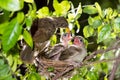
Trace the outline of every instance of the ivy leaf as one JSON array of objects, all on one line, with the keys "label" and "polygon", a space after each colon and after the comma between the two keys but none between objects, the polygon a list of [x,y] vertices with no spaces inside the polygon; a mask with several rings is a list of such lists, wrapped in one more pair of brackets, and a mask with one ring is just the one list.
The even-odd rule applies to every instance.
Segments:
[{"label": "ivy leaf", "polygon": [[17,21],[16,17],[15,19],[12,20],[9,24],[9,26],[5,27],[5,30],[3,34],[5,35],[2,36],[2,40],[3,50],[6,51],[10,50],[16,43],[20,34],[21,34],[22,28],[21,24],[20,26],[19,23]]},{"label": "ivy leaf", "polygon": [[33,43],[32,38],[29,32],[25,30],[24,29],[23,35],[24,39],[28,45],[32,48],[33,48]]},{"label": "ivy leaf", "polygon": [[98,43],[108,38],[111,32],[111,28],[110,24],[105,24],[98,33],[98,38],[97,43]]},{"label": "ivy leaf", "polygon": [[23,3],[24,5],[23,0],[0,0],[0,7],[6,10],[11,11],[17,11],[22,9],[23,7]]},{"label": "ivy leaf", "polygon": [[89,6],[86,6],[83,10],[84,13],[91,14],[96,14],[97,13],[97,9],[93,6],[91,5],[87,5]]},{"label": "ivy leaf", "polygon": [[86,38],[92,36],[94,32],[94,29],[93,28],[89,26],[85,26],[83,30],[83,33]]}]

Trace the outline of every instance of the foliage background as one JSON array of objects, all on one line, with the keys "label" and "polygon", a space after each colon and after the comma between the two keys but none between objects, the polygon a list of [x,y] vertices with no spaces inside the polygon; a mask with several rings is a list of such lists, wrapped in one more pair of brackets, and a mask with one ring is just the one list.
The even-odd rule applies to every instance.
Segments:
[{"label": "foliage background", "polygon": [[[39,75],[36,71],[35,67],[32,65],[27,65],[27,69],[22,67],[21,69],[22,64],[23,66],[21,59],[20,61],[19,54],[21,49],[21,45],[20,44],[22,39],[24,39],[29,46],[33,47],[32,37],[31,36],[29,32],[33,20],[37,17],[41,18],[51,16],[49,17],[56,16],[65,16],[69,23],[69,27],[74,35],[80,35],[84,36],[85,41],[88,54],[87,60],[83,62],[87,65],[80,67],[82,68],[78,69],[78,73],[71,78],[71,80],[109,80],[107,79],[112,80],[119,80],[120,78],[120,71],[119,73],[120,68],[119,63],[120,51],[119,47],[120,33],[120,0],[68,0],[58,0],[60,1],[54,0],[5,0],[1,0],[0,3],[0,80],[26,80],[24,79],[31,80],[45,80],[45,76],[39,76]],[[59,40],[55,34],[51,39],[51,44],[53,45],[60,41]],[[93,54],[95,54],[89,59],[88,57]],[[61,34],[62,33],[62,29],[60,29]]]}]

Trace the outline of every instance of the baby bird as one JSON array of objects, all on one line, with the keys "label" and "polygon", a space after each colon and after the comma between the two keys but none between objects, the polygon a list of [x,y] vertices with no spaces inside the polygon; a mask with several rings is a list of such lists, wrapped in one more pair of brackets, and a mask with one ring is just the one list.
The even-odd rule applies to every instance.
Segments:
[{"label": "baby bird", "polygon": [[72,38],[71,33],[66,33],[62,35],[60,39],[61,43],[56,44],[48,54],[48,57],[51,59],[55,60],[59,60],[59,58],[61,54],[68,46],[68,45]]},{"label": "baby bird", "polygon": [[[85,46],[83,41],[83,37],[79,36],[75,36],[74,39],[73,44],[69,46],[66,50],[63,51],[59,59],[62,60],[71,62],[76,63],[78,63],[82,62],[86,55],[87,55],[87,50],[86,52]],[[77,64],[75,64],[75,65],[76,65]]]}]

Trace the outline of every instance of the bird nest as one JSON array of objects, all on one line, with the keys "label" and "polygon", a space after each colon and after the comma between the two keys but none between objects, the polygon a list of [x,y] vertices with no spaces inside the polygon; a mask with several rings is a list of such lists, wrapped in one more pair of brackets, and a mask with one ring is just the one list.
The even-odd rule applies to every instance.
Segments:
[{"label": "bird nest", "polygon": [[79,67],[83,65],[81,63],[79,64],[80,63],[76,63],[80,65],[78,65],[76,66],[70,62],[67,61],[55,60],[48,59],[44,57],[36,57],[36,64],[38,68],[38,73],[39,71],[40,75],[48,76],[47,77],[52,79],[50,80],[55,80],[62,77],[71,77],[74,69]]}]

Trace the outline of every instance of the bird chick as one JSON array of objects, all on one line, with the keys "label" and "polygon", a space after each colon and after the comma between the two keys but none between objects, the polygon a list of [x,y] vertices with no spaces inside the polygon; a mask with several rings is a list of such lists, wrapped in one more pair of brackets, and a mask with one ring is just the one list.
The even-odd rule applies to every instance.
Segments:
[{"label": "bird chick", "polygon": [[[59,59],[61,60],[68,61],[72,63],[73,61],[73,63],[78,63],[82,62],[86,55],[87,55],[87,50],[86,52],[85,46],[83,41],[83,37],[79,36],[75,36],[74,39],[73,44],[69,46],[66,50],[63,51]],[[76,65],[77,64],[75,64],[75,65]]]},{"label": "bird chick", "polygon": [[55,60],[59,60],[59,58],[62,52],[67,48],[70,41],[71,41],[72,37],[71,33],[66,33],[62,35],[60,39],[61,43],[56,44],[48,54],[48,57],[51,59]]}]

